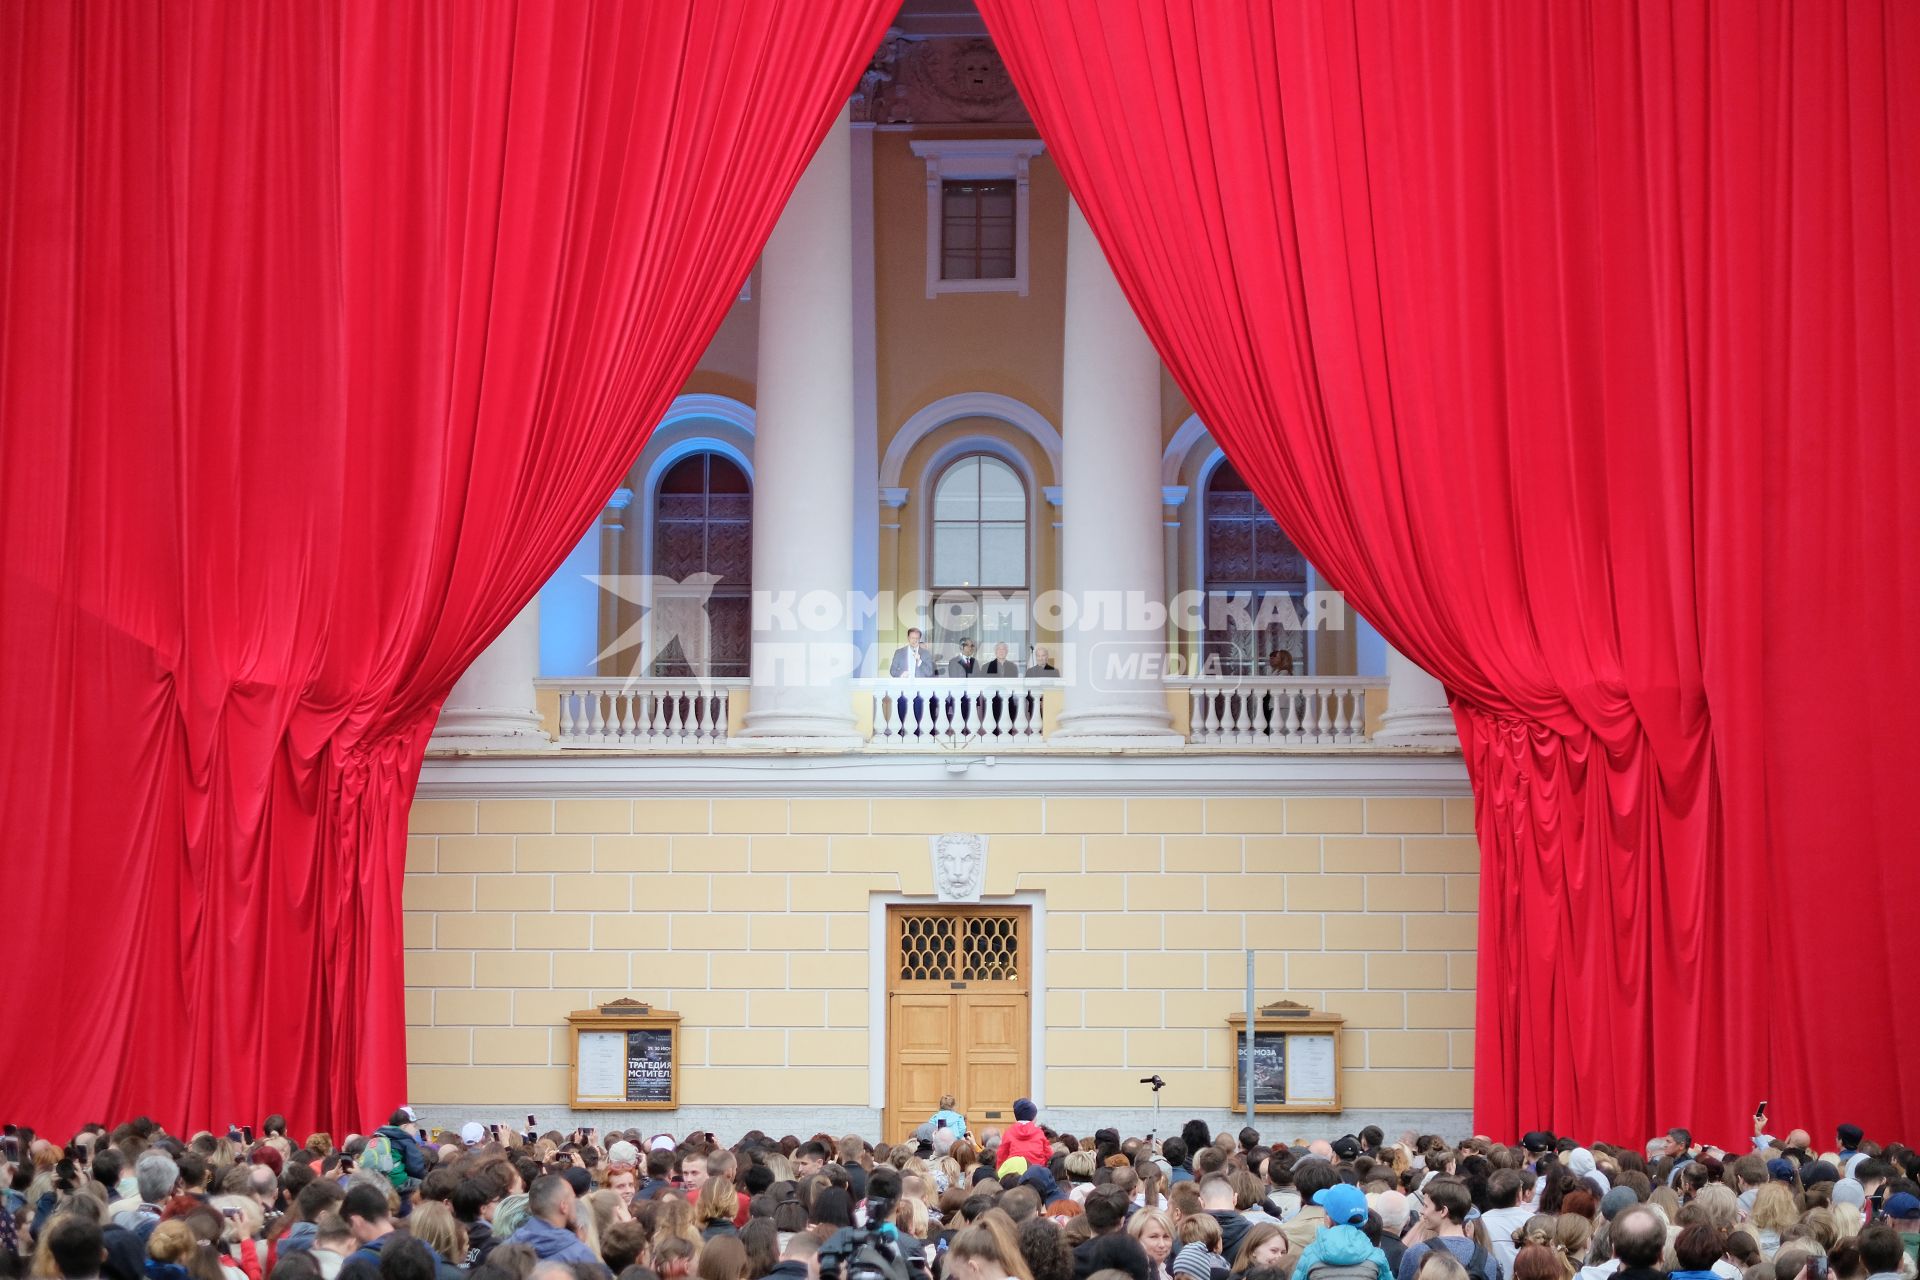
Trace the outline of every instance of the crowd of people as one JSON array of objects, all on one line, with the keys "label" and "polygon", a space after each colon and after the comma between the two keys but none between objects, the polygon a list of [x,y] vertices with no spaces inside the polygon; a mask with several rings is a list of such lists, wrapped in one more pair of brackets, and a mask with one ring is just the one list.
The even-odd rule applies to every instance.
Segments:
[{"label": "crowd of people", "polygon": [[85,1128],[63,1145],[10,1126],[0,1156],[0,1275],[85,1280],[1240,1280],[1915,1280],[1920,1256],[1920,1152],[1842,1126],[1825,1152],[1802,1130],[1778,1139],[1756,1130],[1750,1151],[1719,1151],[1677,1128],[1637,1150],[1531,1132],[1517,1145],[1409,1134],[1390,1144],[1376,1127],[1335,1139],[1268,1143],[1252,1128],[1216,1135],[1198,1120],[1163,1140],[1055,1131],[1022,1099],[1008,1128],[973,1131],[949,1105],[898,1146],[847,1137],[746,1134],[727,1147],[712,1135],[540,1131],[477,1121],[432,1132],[404,1108],[370,1135],[292,1137],[278,1115],[251,1129],[175,1137],[148,1120]]}]

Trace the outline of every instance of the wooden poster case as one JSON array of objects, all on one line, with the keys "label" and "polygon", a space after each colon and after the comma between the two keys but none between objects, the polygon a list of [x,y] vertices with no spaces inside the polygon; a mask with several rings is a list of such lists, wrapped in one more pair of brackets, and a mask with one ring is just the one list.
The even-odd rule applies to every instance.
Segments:
[{"label": "wooden poster case", "polygon": [[[1258,1012],[1252,1041],[1255,1082],[1255,1109],[1257,1113],[1320,1113],[1341,1111],[1341,1039],[1345,1017],[1315,1012],[1283,1002]],[[1244,1110],[1247,1052],[1246,1015],[1234,1014],[1228,1020],[1234,1034],[1232,1111]]]},{"label": "wooden poster case", "polygon": [[678,1107],[679,1014],[628,999],[568,1014],[567,1020],[571,1035],[570,1102],[575,1110],[668,1110]]}]

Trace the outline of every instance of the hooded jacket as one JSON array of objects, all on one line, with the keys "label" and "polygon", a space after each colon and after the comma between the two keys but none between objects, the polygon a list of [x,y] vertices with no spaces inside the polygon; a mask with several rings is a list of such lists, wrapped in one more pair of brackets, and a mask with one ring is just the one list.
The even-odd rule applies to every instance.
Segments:
[{"label": "hooded jacket", "polygon": [[387,1125],[376,1129],[376,1134],[387,1138],[395,1156],[400,1162],[406,1176],[417,1180],[426,1177],[427,1164],[423,1148],[416,1137],[401,1126]]},{"label": "hooded jacket", "polygon": [[1229,1210],[1208,1211],[1219,1225],[1222,1235],[1221,1255],[1226,1258],[1230,1267],[1237,1261],[1240,1247],[1253,1224],[1240,1212]]},{"label": "hooded jacket", "polygon": [[590,1264],[599,1271],[605,1272],[605,1265],[583,1241],[571,1231],[552,1225],[539,1218],[530,1216],[513,1235],[511,1242],[531,1246],[539,1260]]},{"label": "hooded jacket", "polygon": [[1345,1224],[1322,1229],[1301,1255],[1294,1268],[1294,1275],[1301,1280],[1311,1280],[1312,1268],[1321,1264],[1341,1268],[1350,1268],[1369,1263],[1373,1264],[1380,1280],[1394,1280],[1393,1273],[1382,1250],[1375,1246],[1358,1226]]},{"label": "hooded jacket", "polygon": [[996,1154],[995,1165],[1001,1164],[1016,1156],[1025,1158],[1031,1166],[1045,1166],[1052,1158],[1052,1145],[1039,1125],[1033,1121],[1017,1121],[1005,1131]]},{"label": "hooded jacket", "polygon": [[281,1254],[311,1250],[317,1238],[317,1223],[303,1220],[292,1225],[278,1243],[278,1249]]}]

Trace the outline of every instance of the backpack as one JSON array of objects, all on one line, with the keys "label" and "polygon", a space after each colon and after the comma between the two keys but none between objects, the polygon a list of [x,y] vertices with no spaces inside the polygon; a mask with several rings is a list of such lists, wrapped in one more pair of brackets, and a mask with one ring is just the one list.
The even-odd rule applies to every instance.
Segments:
[{"label": "backpack", "polygon": [[1352,1264],[1341,1264],[1329,1262],[1316,1262],[1300,1280],[1378,1280],[1379,1272],[1374,1262],[1370,1259]]},{"label": "backpack", "polygon": [[1472,1254],[1465,1264],[1470,1280],[1499,1280],[1497,1267],[1489,1253],[1475,1242]]},{"label": "backpack", "polygon": [[390,1140],[387,1136],[377,1133],[370,1137],[362,1154],[362,1167],[387,1179],[396,1190],[402,1188],[407,1179],[405,1167],[394,1151]]}]

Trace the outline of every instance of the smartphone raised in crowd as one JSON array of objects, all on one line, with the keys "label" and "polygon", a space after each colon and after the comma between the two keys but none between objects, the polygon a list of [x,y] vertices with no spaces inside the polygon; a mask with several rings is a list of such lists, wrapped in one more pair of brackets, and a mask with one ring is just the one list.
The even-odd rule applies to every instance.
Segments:
[{"label": "smartphone raised in crowd", "polygon": [[244,1141],[250,1145],[254,1142],[253,1131],[250,1125],[242,1125],[242,1132]]}]

